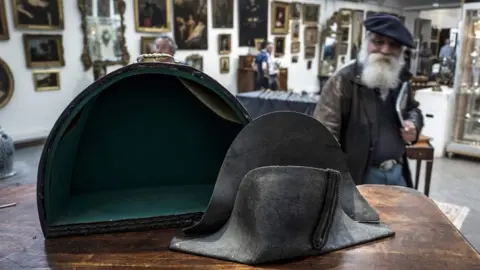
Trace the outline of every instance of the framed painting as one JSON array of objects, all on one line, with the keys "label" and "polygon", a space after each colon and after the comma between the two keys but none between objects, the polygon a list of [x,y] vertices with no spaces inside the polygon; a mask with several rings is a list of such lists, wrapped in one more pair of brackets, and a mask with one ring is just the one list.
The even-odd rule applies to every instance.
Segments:
[{"label": "framed painting", "polygon": [[97,17],[103,18],[107,18],[111,17],[110,0],[96,0],[97,2]]},{"label": "framed painting", "polygon": [[212,28],[233,28],[233,21],[234,13],[233,15],[234,7],[234,0],[212,0]]},{"label": "framed painting", "polygon": [[239,40],[239,46],[254,47],[255,43],[255,39],[261,39],[268,40],[268,1],[254,0],[238,0],[238,9],[239,19],[238,17],[239,24],[238,28]]},{"label": "framed painting", "polygon": [[40,1],[42,4],[38,4],[39,1],[17,0],[12,0],[12,4],[14,23],[15,27],[19,29],[51,30],[64,29],[64,17],[63,0]]},{"label": "framed painting", "polygon": [[291,63],[298,63],[298,56],[292,56],[291,61]]},{"label": "framed painting", "polygon": [[303,3],[296,2],[292,2],[290,8],[290,19],[295,20],[297,20],[301,18],[302,4]]},{"label": "framed painting", "polygon": [[220,57],[220,73],[223,74],[229,73],[230,69],[229,64],[230,66],[230,58],[228,57]]},{"label": "framed painting", "polygon": [[255,48],[258,52],[262,50],[261,46],[262,46],[263,41],[264,43],[264,39],[256,39],[254,40],[255,44]]},{"label": "framed painting", "polygon": [[306,26],[304,30],[304,40],[305,46],[315,46],[318,42],[318,33],[319,35],[318,27],[316,26]]},{"label": "framed painting", "polygon": [[274,42],[274,47],[275,57],[282,57],[285,53],[285,37],[275,37]]},{"label": "framed painting", "polygon": [[60,90],[60,71],[58,70],[47,70],[45,71],[34,71],[33,73],[34,85],[36,91],[47,91]]},{"label": "framed painting", "polygon": [[7,20],[4,0],[0,0],[0,40],[9,40],[10,36],[9,37],[9,32]]},{"label": "framed painting", "polygon": [[10,68],[9,67],[6,62],[4,62],[0,57],[0,108],[2,108],[6,106],[12,98],[14,90],[14,80],[13,75]]},{"label": "framed painting", "polygon": [[290,5],[289,3],[279,2],[272,2],[271,27],[271,33],[274,34],[287,34],[289,31],[289,23],[290,9]]},{"label": "framed painting", "polygon": [[206,0],[183,0],[181,1],[174,1],[174,6],[173,11],[175,19],[174,24],[174,35],[178,50],[208,50],[208,17],[207,13],[208,5]]},{"label": "framed painting", "polygon": [[135,28],[137,32],[158,32],[158,33],[171,31],[171,1],[167,0],[134,0],[134,8]]},{"label": "framed painting", "polygon": [[140,54],[147,54],[154,53],[154,44],[156,37],[150,36],[142,36],[140,42],[141,43],[140,46],[141,49]]},{"label": "framed painting", "polygon": [[292,38],[293,40],[297,40],[299,39],[300,29],[300,22],[296,21],[293,21],[291,26],[292,30],[292,34],[291,32]]},{"label": "framed painting", "polygon": [[320,12],[320,5],[312,4],[304,4],[303,7],[303,20],[304,24],[318,24],[319,20]]},{"label": "framed painting", "polygon": [[296,42],[292,42],[291,45],[291,52],[292,54],[296,54],[300,52],[300,41],[294,41]]},{"label": "framed painting", "polygon": [[186,59],[186,64],[197,69],[198,70],[203,71],[203,58],[201,55],[197,54],[195,54],[188,56]]},{"label": "framed painting", "polygon": [[231,34],[220,34],[218,37],[218,46],[219,54],[229,54],[231,51]]},{"label": "framed painting", "polygon": [[26,63],[27,67],[31,68],[48,67],[57,67],[64,66],[65,64],[63,52],[63,41],[61,35],[42,35],[24,34],[23,36],[24,50],[26,58]]},{"label": "framed painting", "polygon": [[315,55],[316,47],[314,46],[306,46],[305,49],[305,59],[311,59],[315,57]]}]

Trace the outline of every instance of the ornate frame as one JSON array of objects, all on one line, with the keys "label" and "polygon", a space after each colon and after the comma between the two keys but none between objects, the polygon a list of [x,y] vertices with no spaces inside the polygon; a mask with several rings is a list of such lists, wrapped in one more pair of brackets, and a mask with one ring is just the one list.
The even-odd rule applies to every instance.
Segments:
[{"label": "ornate frame", "polygon": [[[229,54],[231,53],[232,45],[232,38],[231,34],[219,34],[218,37],[217,45],[218,47],[218,52],[220,55],[224,55]],[[223,36],[227,36],[229,41],[229,50],[223,51],[221,49],[221,41]]]},{"label": "ornate frame", "polygon": [[[272,1],[271,6],[271,33],[274,34],[288,34],[290,25],[290,5],[291,3],[282,2]],[[276,10],[279,6],[285,9],[285,13],[284,15],[285,21],[283,27],[275,27],[275,18]]]},{"label": "ornate frame", "polygon": [[187,65],[190,60],[195,61],[199,61],[197,60],[201,61],[201,70],[199,70],[203,72],[203,56],[202,56],[199,54],[193,54],[186,57],[186,59]]},{"label": "ornate frame", "polygon": [[[318,37],[319,33],[318,27],[313,25],[306,25],[304,29],[304,42],[305,46],[314,46],[318,43],[319,39]],[[308,43],[306,39],[307,35],[307,32],[311,32],[309,31],[314,32],[315,36],[315,38],[313,41],[309,42]]]},{"label": "ornate frame", "polygon": [[[320,15],[320,11],[321,5],[317,4],[303,4],[303,8],[302,12],[303,22],[305,24],[318,24]],[[312,9],[315,8],[317,9],[317,16],[315,21],[307,21],[306,18],[306,10],[311,9]]]},{"label": "ornate frame", "polygon": [[[60,90],[61,86],[60,77],[60,70],[44,70],[40,71],[34,71],[33,74],[34,86],[36,91],[47,91]],[[56,75],[58,84],[55,86],[43,87],[39,87],[37,84],[36,75],[39,74],[47,74],[49,73],[53,73]]]},{"label": "ornate frame", "polygon": [[140,43],[140,54],[148,54],[152,52],[147,52],[143,50],[145,46],[150,44],[154,43],[154,42],[157,37],[153,36],[141,36]]},{"label": "ornate frame", "polygon": [[[228,56],[222,56],[224,57],[220,57],[219,62],[219,66],[220,74],[226,74],[230,72],[230,57]],[[222,61],[223,59],[227,59],[228,65],[228,70],[223,70],[222,67]]]},{"label": "ornate frame", "polygon": [[[274,38],[274,51],[275,57],[282,57],[285,55],[285,51],[286,43],[285,45],[286,39],[284,36],[278,36]],[[279,40],[283,40],[283,45],[282,52],[277,52],[277,41]]]},{"label": "ornate frame", "polygon": [[166,5],[166,16],[167,14],[166,23],[166,27],[164,28],[142,27],[140,27],[139,20],[138,11],[139,13],[138,5],[138,1],[140,0],[134,0],[133,5],[134,3],[134,16],[135,30],[138,32],[154,33],[158,33],[171,32],[172,30],[171,16],[172,12],[171,2],[174,2],[169,0],[165,1]]},{"label": "ornate frame", "polygon": [[296,54],[300,52],[300,48],[301,42],[299,41],[295,41],[291,42],[291,54]]},{"label": "ornate frame", "polygon": [[8,24],[6,15],[5,0],[0,0],[0,23],[2,27],[2,31],[3,35],[0,35],[0,40],[9,40],[10,38]]},{"label": "ornate frame", "polygon": [[8,90],[6,99],[2,102],[0,102],[0,109],[5,107],[10,101],[13,95],[14,90],[15,86],[15,82],[13,76],[13,72],[12,74],[11,70],[8,65],[4,60],[0,58],[0,66],[4,69],[11,84]]},{"label": "ornate frame", "polygon": [[[93,64],[92,61],[89,50],[89,45],[87,25],[87,19],[86,5],[85,0],[78,0],[78,7],[80,11],[82,20],[81,24],[81,28],[83,33],[83,48],[81,56],[81,60],[85,71],[91,68]],[[125,21],[124,17],[126,6],[125,0],[117,0],[118,8],[120,15],[121,29],[122,35],[122,60],[118,61],[102,61],[105,65],[109,66],[114,65],[127,65],[130,60],[130,55],[127,49],[126,43],[125,32]]]},{"label": "ornate frame", "polygon": [[15,28],[21,29],[42,30],[63,30],[64,28],[64,13],[63,0],[54,0],[56,1],[58,5],[59,17],[59,25],[57,26],[34,25],[23,24],[19,24],[19,22],[16,8],[15,8],[17,4],[17,0],[13,0],[11,1],[12,5],[13,16]]},{"label": "ornate frame", "polygon": [[[23,34],[23,39],[24,51],[26,62],[27,67],[31,68],[50,67],[61,67],[65,66],[64,54],[63,43],[63,35],[51,35]],[[41,39],[39,38],[46,39],[55,39],[57,42],[57,47],[58,51],[57,51],[59,58],[57,61],[52,61],[37,63],[32,63],[32,61],[29,49],[29,41],[35,39]]]}]

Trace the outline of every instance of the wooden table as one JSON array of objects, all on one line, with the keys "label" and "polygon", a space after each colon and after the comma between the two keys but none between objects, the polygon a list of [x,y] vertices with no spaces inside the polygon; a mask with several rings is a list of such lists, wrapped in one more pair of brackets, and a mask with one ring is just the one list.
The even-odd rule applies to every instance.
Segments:
[{"label": "wooden table", "polygon": [[407,158],[416,160],[415,181],[414,188],[418,190],[419,179],[422,165],[422,162],[425,161],[426,163],[424,194],[429,197],[429,192],[430,188],[432,171],[434,156],[434,147],[430,143],[431,138],[425,136],[421,136],[418,142],[415,144],[406,148]]},{"label": "wooden table", "polygon": [[[0,269],[85,269],[122,269],[154,268],[193,269],[251,269],[251,267],[202,257],[169,251],[167,247],[176,230],[160,230],[144,232],[112,234],[83,237],[73,237],[56,239],[45,241],[40,230],[35,199],[35,185],[30,185],[0,189],[0,204],[16,202],[17,206],[0,210]],[[381,213],[381,219],[391,227],[397,234],[393,237],[320,256],[308,258],[281,265],[269,265],[261,268],[266,269],[374,269],[430,269],[435,270],[444,269],[467,270],[480,269],[480,256],[465,239],[459,231],[452,225],[431,200],[419,192],[412,189],[390,186],[365,185],[358,187],[368,201]]]}]

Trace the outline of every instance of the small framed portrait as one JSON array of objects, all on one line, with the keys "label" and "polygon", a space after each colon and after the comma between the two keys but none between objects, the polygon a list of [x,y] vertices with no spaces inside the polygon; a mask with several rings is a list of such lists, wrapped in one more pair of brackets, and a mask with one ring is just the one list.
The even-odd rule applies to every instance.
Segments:
[{"label": "small framed portrait", "polygon": [[203,58],[201,55],[197,54],[195,54],[188,56],[186,59],[186,64],[197,69],[198,70],[203,71]]},{"label": "small framed portrait", "polygon": [[262,47],[261,49],[262,44],[264,41],[264,39],[256,39],[254,40],[255,48],[257,51],[261,51]]},{"label": "small framed portrait", "polygon": [[10,68],[9,67],[6,62],[4,62],[0,57],[0,108],[2,108],[6,106],[12,98],[14,90],[14,80],[13,75]]},{"label": "small framed portrait", "polygon": [[234,0],[212,0],[212,28],[233,28],[234,6]]},{"label": "small framed portrait", "polygon": [[271,33],[274,34],[288,34],[289,30],[290,3],[278,2],[272,2],[271,27]]},{"label": "small framed portrait", "polygon": [[298,56],[292,56],[291,61],[293,63],[298,63]]},{"label": "small framed portrait", "polygon": [[304,4],[303,7],[303,20],[304,24],[318,24],[320,13],[320,5],[312,4]]},{"label": "small framed portrait", "polygon": [[291,26],[292,32],[292,39],[294,40],[298,40],[299,38],[300,27],[300,23],[297,21],[293,21]]},{"label": "small framed portrait", "polygon": [[141,47],[140,45],[141,50],[140,54],[147,54],[154,53],[155,51],[155,44],[154,44],[156,37],[150,36],[142,36],[140,42]]},{"label": "small framed portrait", "polygon": [[298,41],[294,41],[296,42],[292,42],[291,45],[291,53],[294,54],[299,53],[300,51],[300,42]]},{"label": "small framed portrait", "polygon": [[6,14],[5,4],[4,0],[0,0],[0,40],[9,40],[9,32]]},{"label": "small framed portrait", "polygon": [[314,46],[306,46],[305,49],[305,59],[311,59],[315,57],[316,47]]},{"label": "small framed portrait", "polygon": [[231,51],[231,34],[219,34],[218,37],[218,50],[220,55],[229,54]]},{"label": "small framed portrait", "polygon": [[111,17],[110,0],[96,0],[97,2],[97,17],[106,18],[107,18]]},{"label": "small framed portrait", "polygon": [[313,61],[309,60],[307,62],[307,70],[310,70],[312,66],[312,62]]},{"label": "small framed portrait", "polygon": [[33,73],[34,85],[36,91],[47,91],[60,90],[60,71],[58,70],[53,71],[51,70],[47,70],[45,71],[34,71]]},{"label": "small framed portrait", "polygon": [[223,74],[229,73],[230,67],[229,69],[230,62],[230,58],[228,57],[220,57],[220,73]]},{"label": "small framed portrait", "polygon": [[162,0],[134,0],[134,6],[135,28],[137,32],[171,32],[171,2],[174,1]]},{"label": "small framed portrait", "polygon": [[62,35],[42,35],[24,34],[23,36],[24,50],[26,58],[26,63],[27,67],[31,68],[48,67],[57,67],[64,66],[65,64],[63,52],[63,44]]},{"label": "small framed portrait", "polygon": [[19,29],[53,30],[64,29],[64,17],[63,0],[38,1],[16,0],[12,0],[12,7],[15,27]]},{"label": "small framed portrait", "polygon": [[301,17],[302,3],[296,2],[292,2],[290,8],[291,12],[291,16],[290,19],[295,20],[300,19]]},{"label": "small framed portrait", "polygon": [[306,26],[304,32],[304,42],[306,46],[315,46],[318,42],[318,33],[319,35],[318,27],[316,26]]},{"label": "small framed portrait", "polygon": [[275,46],[274,44],[275,57],[282,57],[285,53],[285,37],[275,37],[274,42]]}]

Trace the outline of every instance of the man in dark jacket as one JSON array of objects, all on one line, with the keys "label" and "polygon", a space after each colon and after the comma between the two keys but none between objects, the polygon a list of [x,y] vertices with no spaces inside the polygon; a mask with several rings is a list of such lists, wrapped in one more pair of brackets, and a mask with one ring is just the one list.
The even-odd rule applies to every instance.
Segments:
[{"label": "man in dark jacket", "polygon": [[364,24],[368,32],[365,40],[362,44],[357,60],[340,69],[327,81],[315,110],[314,117],[323,123],[336,137],[346,155],[351,175],[356,184],[379,184],[398,185],[412,187],[412,182],[405,154],[405,145],[416,142],[423,126],[423,116],[418,107],[419,103],[414,100],[413,93],[409,87],[406,102],[402,108],[402,124],[396,111],[395,105],[404,82],[409,82],[411,75],[404,68],[404,51],[406,47],[413,47],[413,37],[397,17],[386,15],[377,15],[366,20]]}]

